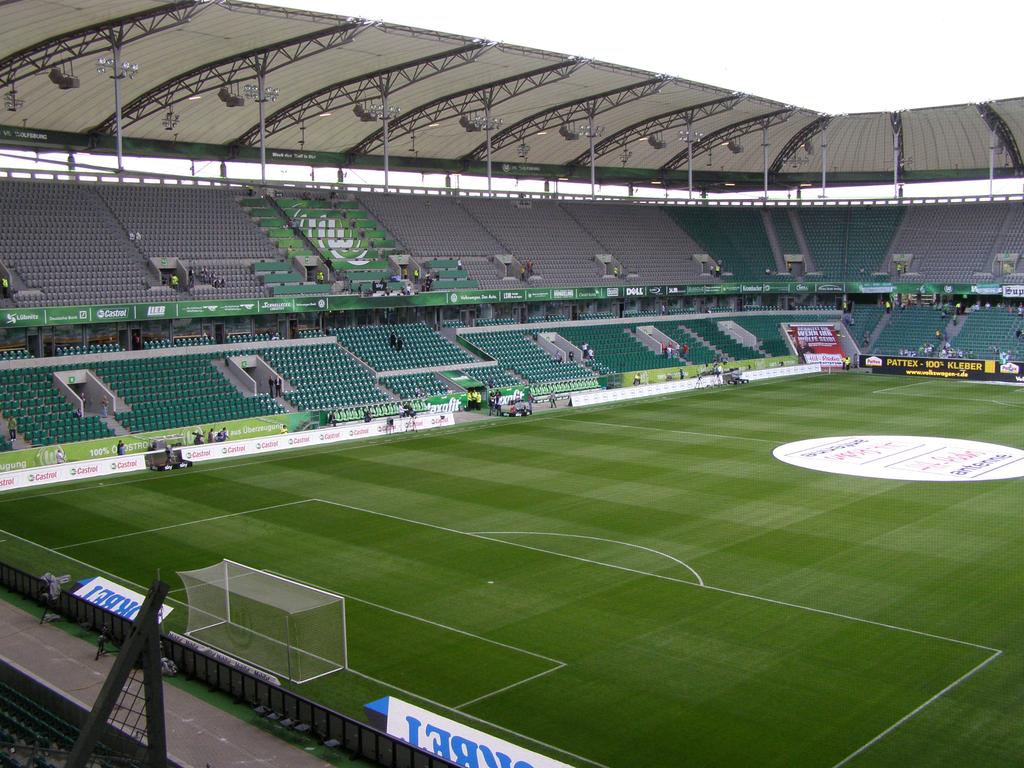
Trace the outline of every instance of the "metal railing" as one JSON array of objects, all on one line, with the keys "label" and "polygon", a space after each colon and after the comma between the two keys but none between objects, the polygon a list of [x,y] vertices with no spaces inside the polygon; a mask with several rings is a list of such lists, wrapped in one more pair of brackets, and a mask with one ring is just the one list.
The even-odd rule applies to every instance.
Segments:
[{"label": "metal railing", "polygon": [[661,206],[711,208],[721,207],[760,208],[882,207],[1024,201],[1024,194],[1014,193],[963,195],[912,195],[911,191],[904,197],[827,198],[737,197],[683,198],[661,197],[660,193],[630,196],[573,192],[552,192],[509,190],[491,190],[453,187],[384,185],[370,182],[336,183],[321,181],[295,181],[221,178],[126,170],[119,174],[112,169],[81,166],[73,169],[59,167],[52,170],[0,167],[0,179],[76,182],[104,184],[119,183],[135,186],[148,185],[218,188],[233,189],[244,195],[249,190],[267,189],[286,194],[333,191],[340,194],[381,194],[482,199],[517,200],[628,204],[646,206]]},{"label": "metal railing", "polygon": [[[417,748],[370,726],[276,685],[267,682],[177,642],[164,634],[162,641],[164,654],[174,662],[180,673],[252,706],[262,706],[310,728],[309,735],[323,742],[331,742],[352,755],[388,768],[455,768],[455,764]],[[71,593],[62,591],[56,603],[49,606],[49,610],[58,613],[66,619],[97,632],[106,627],[110,638],[119,646],[127,638],[133,626],[131,621],[94,605]],[[42,579],[0,562],[0,586],[29,599],[39,600]]]}]

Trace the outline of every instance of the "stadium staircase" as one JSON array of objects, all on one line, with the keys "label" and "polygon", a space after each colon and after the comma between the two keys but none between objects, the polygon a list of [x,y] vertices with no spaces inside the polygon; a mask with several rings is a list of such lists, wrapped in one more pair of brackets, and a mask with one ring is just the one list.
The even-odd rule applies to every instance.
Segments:
[{"label": "stadium staircase", "polygon": [[432,290],[455,290],[476,289],[479,285],[478,281],[470,277],[464,266],[460,266],[460,260],[455,258],[433,258],[426,264],[427,270],[434,278]]},{"label": "stadium staircase", "polygon": [[453,391],[448,383],[432,373],[418,373],[387,376],[381,376],[378,381],[379,386],[385,388],[399,398],[404,400],[415,398],[443,395]]},{"label": "stadium staircase", "polygon": [[284,409],[268,394],[244,397],[220,371],[221,357],[213,353],[168,357],[110,361],[93,366],[95,371],[131,409],[115,413],[115,417],[125,428],[134,432],[160,430],[283,413]]},{"label": "stadium staircase", "polygon": [[718,319],[711,318],[707,319],[694,319],[686,320],[681,327],[688,332],[705,346],[725,358],[732,360],[750,359],[761,355],[761,350],[744,345],[739,342],[733,337],[718,328]]},{"label": "stadium staircase", "polygon": [[872,352],[885,355],[897,355],[899,351],[908,349],[916,353],[927,344],[936,344],[941,342],[935,334],[936,330],[943,331],[947,324],[947,319],[943,319],[938,308],[912,306],[902,309],[894,308],[888,316],[888,321],[876,336],[871,347]]},{"label": "stadium staircase", "polygon": [[340,277],[348,290],[355,292],[366,292],[375,281],[386,280],[401,270],[391,259],[398,251],[394,237],[354,199],[335,200],[280,198],[277,202],[290,218],[297,221],[321,260]]},{"label": "stadium staircase", "polygon": [[64,365],[0,370],[0,406],[4,428],[7,420],[13,416],[17,421],[20,442],[37,446],[54,445],[82,440],[110,437],[116,434],[97,416],[86,414],[81,417],[77,416],[71,404],[55,386],[53,374],[60,371],[81,369],[81,365]]},{"label": "stadium staircase", "polygon": [[391,396],[377,387],[374,375],[368,372],[362,364],[339,346],[331,344],[291,347],[280,347],[264,350],[262,357],[292,385],[292,390],[284,393],[284,398],[300,411],[313,410],[352,409],[356,414],[353,418],[361,418],[361,407],[369,407],[374,415],[391,415],[397,412],[397,406],[390,402]]},{"label": "stadium staircase", "polygon": [[253,270],[270,296],[302,294],[331,293],[330,279],[321,284],[309,280],[309,270],[322,271],[329,276],[329,271],[310,241],[302,231],[291,226],[289,214],[272,197],[260,198],[243,198],[239,201],[274,246],[279,254],[279,260],[257,262],[253,264]]},{"label": "stadium staircase", "polygon": [[594,326],[576,326],[556,328],[554,331],[580,349],[585,342],[594,350],[594,358],[587,364],[600,374],[624,373],[633,371],[668,367],[673,363],[663,355],[656,353],[637,338],[635,326],[612,325],[598,325]]},{"label": "stadium staircase", "polygon": [[511,371],[529,384],[544,384],[594,379],[594,372],[574,362],[558,362],[529,339],[525,331],[511,330],[460,334],[460,338],[485,355],[493,359],[502,370]]},{"label": "stadium staircase", "polygon": [[962,316],[951,340],[953,346],[964,351],[967,358],[982,359],[997,359],[1000,352],[1008,352],[1012,360],[1021,360],[1024,356],[1024,336],[1018,337],[1016,333],[1024,328],[1024,319],[1003,309],[993,308],[982,308],[970,312]]},{"label": "stadium staircase", "polygon": [[[337,337],[340,344],[355,356],[364,361],[374,370],[379,372],[421,368],[450,367],[477,362],[471,355],[423,323],[367,326],[355,326],[332,329],[331,334]],[[402,339],[402,351],[390,347],[389,338],[391,333]]]},{"label": "stadium staircase", "polygon": [[871,346],[884,327],[888,324],[889,315],[885,313],[883,307],[876,305],[866,305],[862,304],[854,306],[852,314],[854,323],[850,328],[850,332],[862,352],[866,352]]},{"label": "stadium staircase", "polygon": [[775,271],[781,273],[786,271],[786,263],[783,255],[796,253],[789,244],[789,240],[786,241],[786,246],[783,245],[782,235],[786,234],[782,232],[775,225],[775,216],[779,211],[775,211],[761,210],[762,221],[775,261]]},{"label": "stadium staircase", "polygon": [[731,210],[711,208],[675,208],[666,212],[721,265],[725,273],[730,273],[738,281],[762,281],[766,276],[785,277],[787,273],[777,274],[776,260],[759,211],[755,210]]}]

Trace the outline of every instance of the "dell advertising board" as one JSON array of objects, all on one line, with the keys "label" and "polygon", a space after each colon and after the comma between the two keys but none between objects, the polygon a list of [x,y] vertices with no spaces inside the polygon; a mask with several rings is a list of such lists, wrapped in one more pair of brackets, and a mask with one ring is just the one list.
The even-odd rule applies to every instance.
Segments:
[{"label": "dell advertising board", "polygon": [[879,373],[941,379],[952,379],[982,381],[992,381],[1024,384],[1024,363],[1017,361],[1003,363],[993,360],[974,360],[901,357],[878,355],[860,355],[860,367]]}]

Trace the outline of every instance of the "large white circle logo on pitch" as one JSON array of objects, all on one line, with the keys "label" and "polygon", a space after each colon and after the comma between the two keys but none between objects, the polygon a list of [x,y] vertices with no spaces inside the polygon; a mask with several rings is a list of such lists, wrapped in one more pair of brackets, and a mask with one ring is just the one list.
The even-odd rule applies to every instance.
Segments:
[{"label": "large white circle logo on pitch", "polygon": [[775,458],[792,465],[820,471],[878,479],[910,481],[935,481],[958,482],[1010,479],[1024,476],[1024,450],[979,441],[935,437],[867,435],[819,438],[794,442],[777,447],[772,453]]}]

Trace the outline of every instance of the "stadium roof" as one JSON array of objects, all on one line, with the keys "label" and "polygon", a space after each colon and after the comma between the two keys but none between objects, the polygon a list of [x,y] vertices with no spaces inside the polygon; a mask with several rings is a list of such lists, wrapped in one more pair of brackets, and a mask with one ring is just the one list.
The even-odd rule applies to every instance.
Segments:
[{"label": "stadium roof", "polygon": [[248,160],[258,159],[259,131],[258,106],[246,90],[263,70],[266,88],[278,89],[277,101],[265,102],[268,161],[377,168],[383,165],[383,127],[373,114],[386,90],[388,107],[400,110],[389,122],[389,166],[395,170],[483,173],[486,167],[486,132],[479,126],[491,116],[493,173],[500,176],[590,179],[588,118],[595,127],[596,176],[602,183],[659,181],[676,187],[687,184],[687,144],[680,136],[692,125],[694,184],[711,189],[761,187],[764,162],[763,139],[766,128],[771,186],[817,183],[821,176],[822,139],[827,137],[827,168],[830,184],[893,181],[893,136],[898,138],[901,181],[987,178],[993,132],[996,177],[1024,175],[1024,98],[894,112],[830,115],[723,88],[604,62],[387,23],[225,0],[160,3],[152,0],[95,0],[75,6],[53,0],[9,0],[0,4],[0,87],[8,113],[0,128],[0,145],[97,152],[112,152],[115,114],[110,72],[98,73],[96,63],[120,41],[123,59],[140,66],[134,77],[121,78],[124,152],[135,155]]}]

